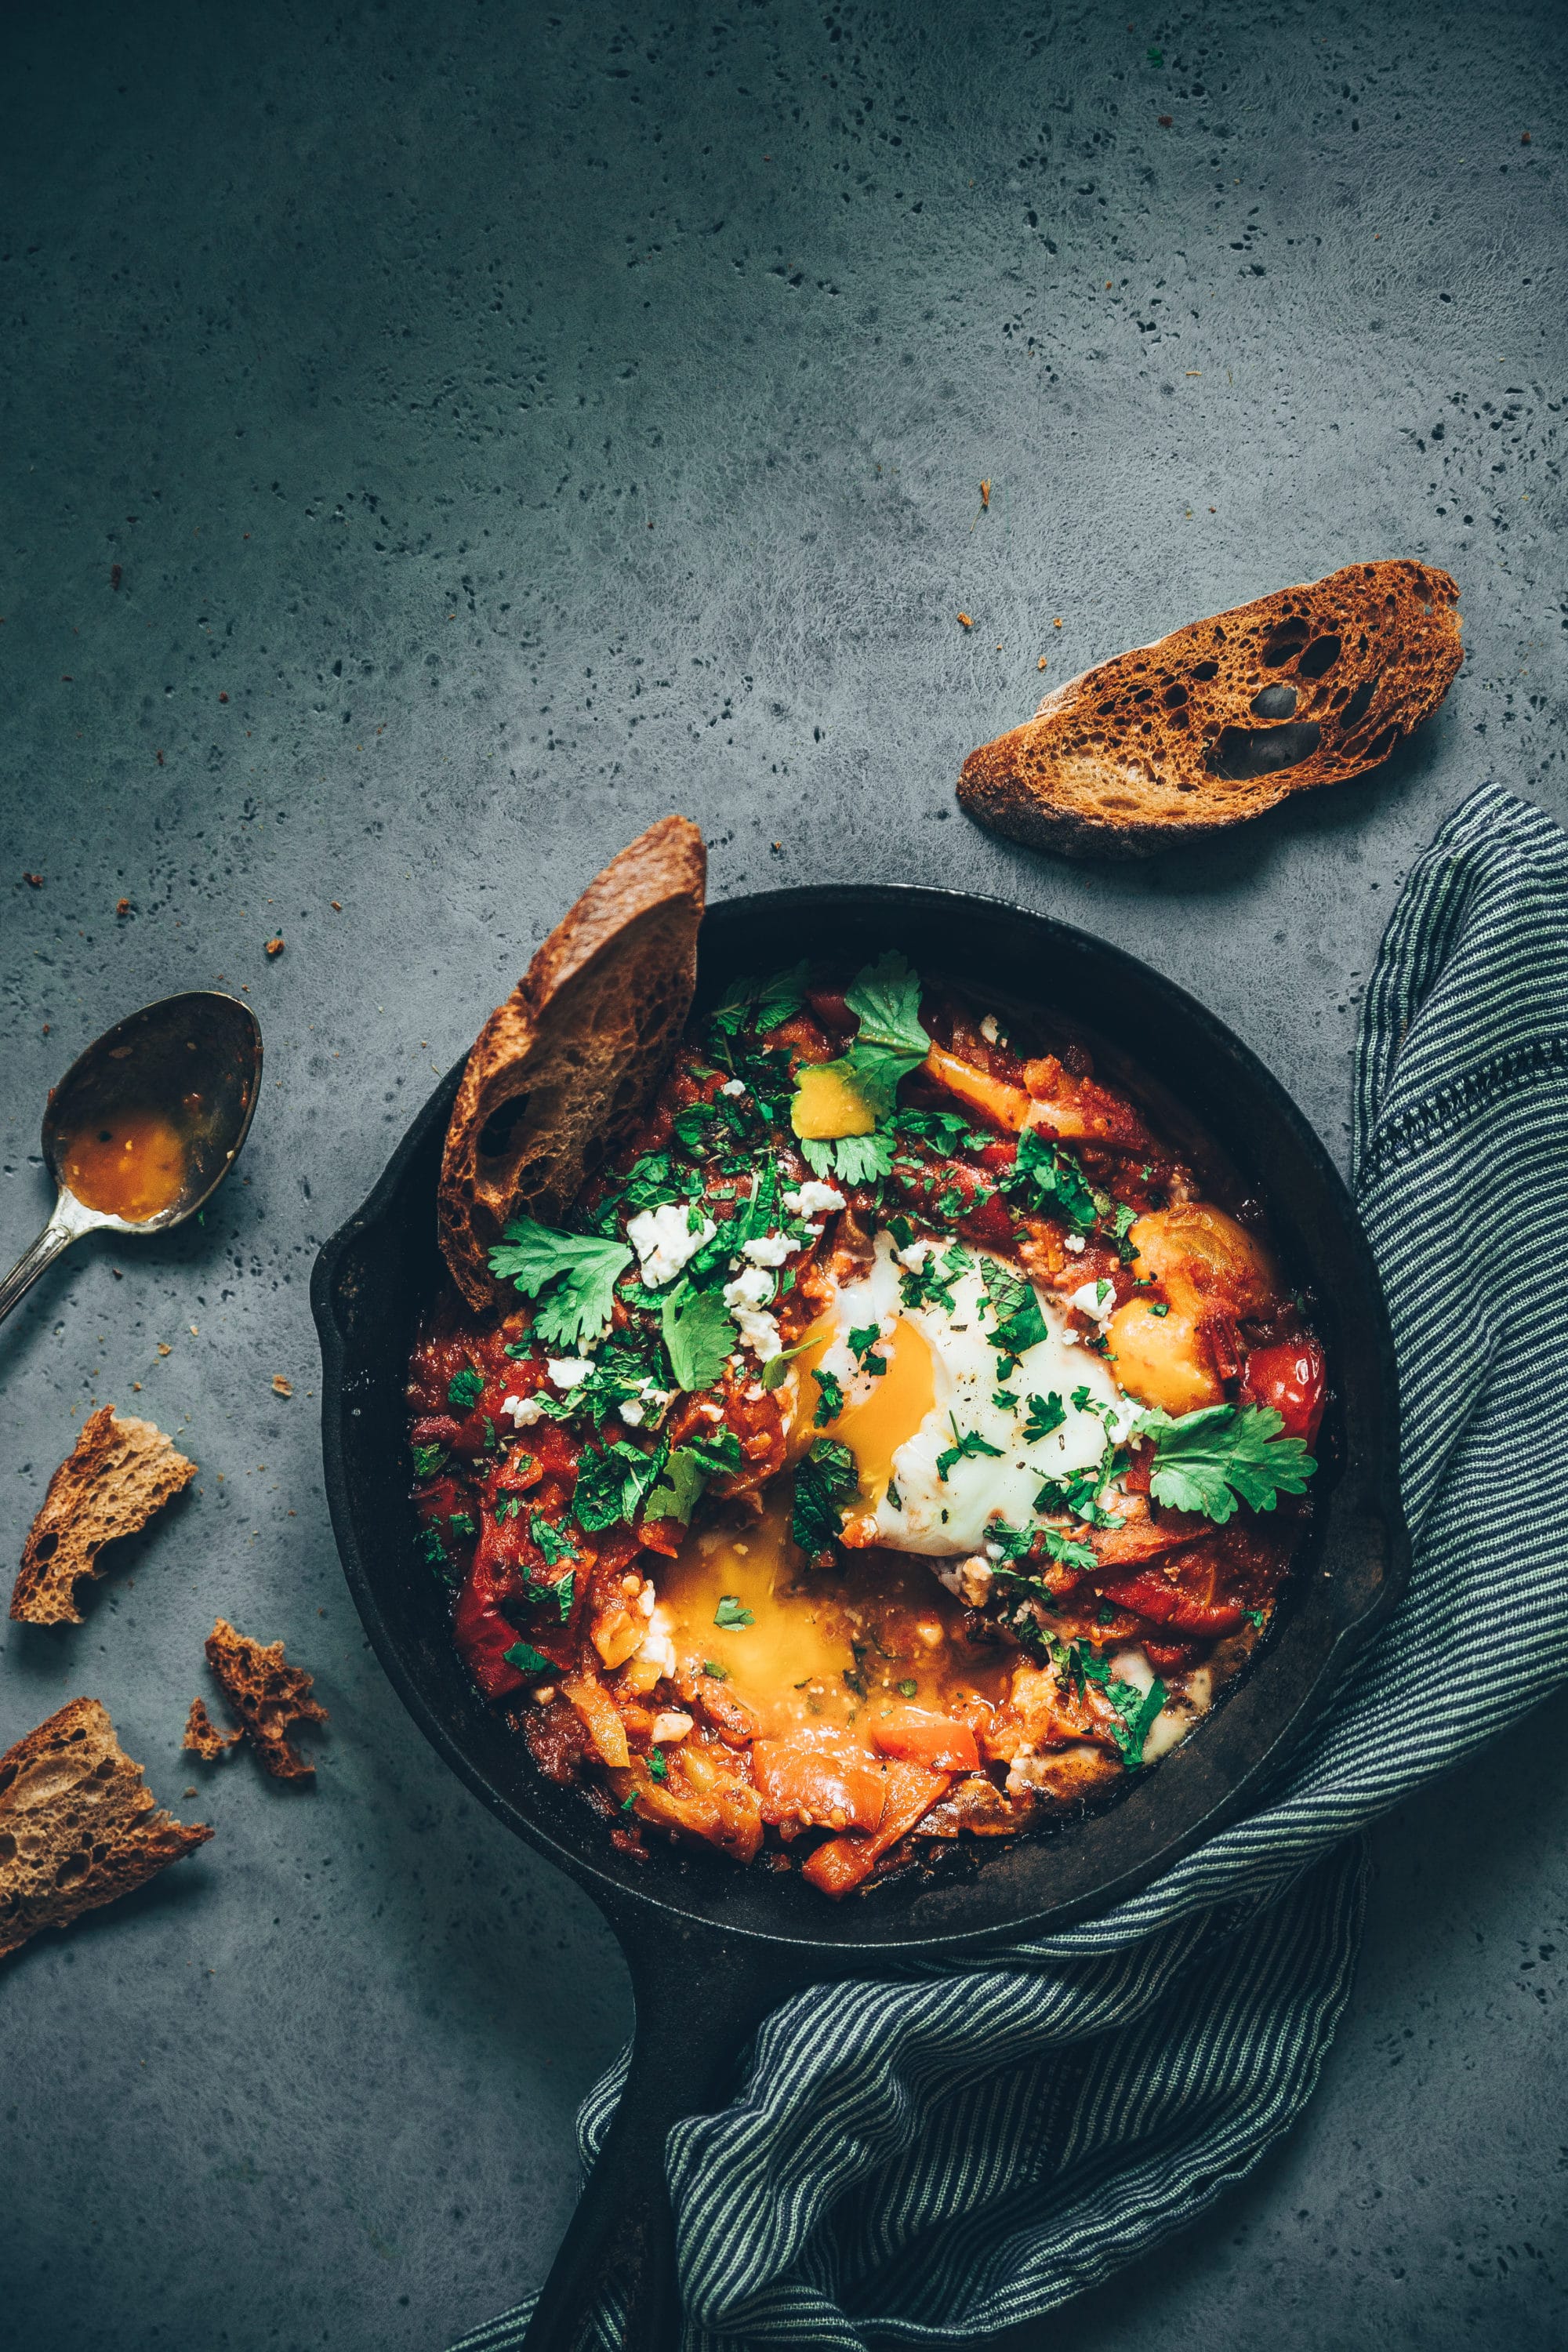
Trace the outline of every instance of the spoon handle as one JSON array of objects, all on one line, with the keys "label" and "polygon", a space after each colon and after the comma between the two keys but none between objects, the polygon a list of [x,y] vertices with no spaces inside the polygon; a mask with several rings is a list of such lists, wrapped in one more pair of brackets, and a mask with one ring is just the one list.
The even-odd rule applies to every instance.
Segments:
[{"label": "spoon handle", "polygon": [[57,1213],[37,1237],[0,1281],[0,1321],[5,1318],[37,1279],[78,1236],[78,1231]]}]

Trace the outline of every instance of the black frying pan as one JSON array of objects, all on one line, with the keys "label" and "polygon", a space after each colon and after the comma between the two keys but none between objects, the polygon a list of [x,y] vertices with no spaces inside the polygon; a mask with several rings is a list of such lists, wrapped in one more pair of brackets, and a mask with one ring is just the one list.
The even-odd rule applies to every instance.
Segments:
[{"label": "black frying pan", "polygon": [[1394,1486],[1395,1383],[1392,1345],[1376,1274],[1345,1188],[1315,1134],[1258,1059],[1194,1000],[1133,958],[1066,925],[986,899],[886,886],[774,892],[711,907],[701,929],[700,992],[709,999],[736,972],[773,969],[811,954],[855,963],[895,945],[921,970],[960,977],[988,1003],[1029,1008],[1091,1040],[1114,1076],[1128,1075],[1168,1130],[1205,1129],[1243,1184],[1267,1201],[1286,1269],[1311,1292],[1334,1387],[1310,1537],[1268,1640],[1246,1674],[1182,1747],[1110,1804],[1050,1833],[943,1857],[948,1865],[833,1906],[795,1875],[743,1871],[717,1855],[658,1846],[642,1862],[618,1853],[583,1800],[536,1772],[519,1737],[476,1695],[452,1646],[443,1591],[416,1552],[405,1441],[405,1371],[419,1317],[442,1278],[434,1211],[442,1142],[458,1074],[452,1071],[420,1112],[363,1208],[322,1248],[311,1297],[322,1344],[325,1485],[344,1569],[361,1616],[395,1688],[437,1751],[503,1822],[589,1891],[623,1947],[634,1986],[637,2030],[629,2078],[610,2134],[545,2286],[527,2342],[532,2352],[567,2352],[595,2294],[613,2284],[627,2305],[626,2346],[650,2352],[676,2337],[673,2235],[660,2151],[675,2119],[721,2104],[742,2044],[769,2010],[801,1986],[1058,1927],[1131,1895],[1235,1814],[1321,1706],[1353,1650],[1404,1584],[1407,1549]]}]

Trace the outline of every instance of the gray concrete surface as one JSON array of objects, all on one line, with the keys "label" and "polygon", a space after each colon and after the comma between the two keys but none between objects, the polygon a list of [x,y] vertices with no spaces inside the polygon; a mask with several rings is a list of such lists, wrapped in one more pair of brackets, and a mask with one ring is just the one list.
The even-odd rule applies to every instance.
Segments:
[{"label": "gray concrete surface", "polygon": [[[12,1962],[4,1978],[0,2307],[16,2347],[437,2347],[540,2277],[573,2199],[572,2112],[626,2023],[625,1978],[591,1908],[471,1803],[415,1735],[364,1645],[339,1572],[321,1493],[308,1270],[423,1097],[580,882],[651,816],[678,806],[706,825],[716,892],[854,874],[956,881],[1098,925],[1205,996],[1264,1053],[1342,1150],[1357,1000],[1400,877],[1444,814],[1489,773],[1563,814],[1563,15],[1552,6],[87,6],[9,14],[3,38],[0,879],[0,1247],[20,1249],[47,1206],[36,1141],[44,1091],[84,1040],[125,1009],[188,982],[246,988],[267,1030],[266,1097],[243,1167],[198,1231],[77,1255],[1,1333],[0,1560],[14,1558],[50,1471],[95,1400],[153,1412],[199,1460],[197,1489],[103,1586],[78,1633],[9,1632],[0,1681],[0,1742],[80,1690],[100,1695],[160,1796],[215,1822],[212,1844],[142,1895]],[[1142,2346],[1560,2346],[1568,2336],[1563,2099],[1568,1709],[1560,1704],[1378,1832],[1374,1905],[1354,2003],[1306,2125],[1198,2231],[1026,2340],[1101,2352]],[[1447,564],[1462,583],[1470,658],[1442,714],[1378,778],[1148,870],[1064,868],[990,840],[953,810],[960,758],[1076,667],[1196,614],[1359,557],[1396,551]],[[332,1716],[314,1795],[266,1785],[247,1760],[194,1773],[178,1739],[217,1610],[310,1664]]]}]

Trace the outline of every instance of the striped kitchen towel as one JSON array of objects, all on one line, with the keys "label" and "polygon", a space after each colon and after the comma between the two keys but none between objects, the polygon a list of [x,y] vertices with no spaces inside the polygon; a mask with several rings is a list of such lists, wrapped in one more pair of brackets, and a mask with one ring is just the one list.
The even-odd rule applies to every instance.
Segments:
[{"label": "striped kitchen towel", "polygon": [[[1568,1447],[1561,1292],[1541,1283],[1568,1220],[1568,838],[1534,807],[1488,785],[1450,819],[1410,876],[1387,929],[1363,1010],[1356,1078],[1353,1185],[1388,1295],[1403,1384],[1401,1478],[1415,1560],[1409,1590],[1310,1745],[1297,1753],[1263,1806],[1112,1914],[990,1959],[815,1990],[788,2001],[763,2026],[735,2105],[678,2125],[665,2151],[678,2221],[686,2352],[954,2343],[1047,2313],[1194,2220],[1291,2125],[1311,2092],[1346,1999],[1362,1928],[1366,1825],[1542,1699],[1568,1673],[1568,1541],[1560,1514],[1542,1510]],[[503,2352],[521,2342],[531,2304],[466,2337],[455,2352]],[[580,2135],[590,2163],[615,2108],[619,2070],[586,2101]],[[1460,1681],[1452,1664],[1482,1614],[1489,1640]]]}]

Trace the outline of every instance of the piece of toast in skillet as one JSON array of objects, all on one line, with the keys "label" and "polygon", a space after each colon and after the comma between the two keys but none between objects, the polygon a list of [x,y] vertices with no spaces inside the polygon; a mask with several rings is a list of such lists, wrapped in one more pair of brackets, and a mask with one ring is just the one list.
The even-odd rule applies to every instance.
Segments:
[{"label": "piece of toast in skillet", "polygon": [[1067,680],[1044,699],[1034,719],[969,754],[956,791],[966,812],[1012,839],[1068,856],[1135,856],[1204,837],[1259,814],[1292,793],[1364,773],[1440,704],[1462,661],[1457,583],[1448,573],[1411,560],[1352,564],[1313,584],[1291,587],[1188,626]]},{"label": "piece of toast in skillet", "polygon": [[448,1268],[470,1307],[482,1309],[496,1295],[488,1253],[519,1213],[558,1220],[594,1170],[617,1147],[644,1111],[684,1027],[695,984],[697,934],[705,902],[706,857],[700,832],[690,821],[672,814],[647,829],[597,876],[538,950],[518,987],[485,1024],[469,1055],[447,1129],[438,1194],[438,1237]]}]

